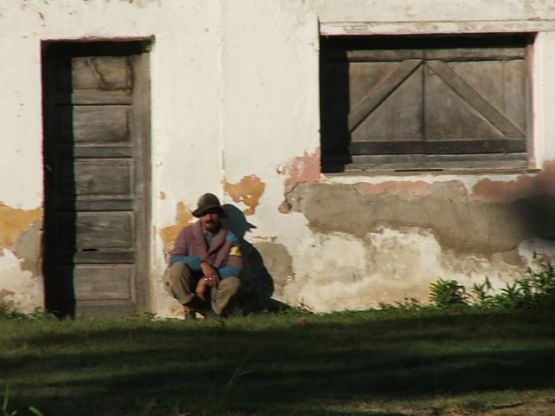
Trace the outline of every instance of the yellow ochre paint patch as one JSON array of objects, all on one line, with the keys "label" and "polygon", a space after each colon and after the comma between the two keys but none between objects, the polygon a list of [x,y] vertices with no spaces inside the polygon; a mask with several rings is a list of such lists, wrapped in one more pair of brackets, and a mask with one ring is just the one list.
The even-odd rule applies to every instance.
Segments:
[{"label": "yellow ochre paint patch", "polygon": [[265,183],[255,175],[249,175],[242,178],[239,183],[235,184],[224,182],[224,191],[232,198],[234,202],[243,202],[247,207],[243,212],[246,215],[253,215],[255,212],[265,188]]},{"label": "yellow ochre paint patch", "polygon": [[187,210],[186,205],[182,202],[178,202],[176,209],[176,216],[175,218],[176,222],[174,225],[163,228],[160,231],[160,235],[164,245],[164,249],[167,251],[172,250],[174,242],[182,228],[188,224],[192,222],[192,217],[191,213]]},{"label": "yellow ochre paint patch", "polygon": [[27,231],[37,219],[41,219],[43,216],[43,208],[38,208],[30,210],[23,210],[10,207],[1,202],[0,203],[0,249],[12,246],[23,232]]}]

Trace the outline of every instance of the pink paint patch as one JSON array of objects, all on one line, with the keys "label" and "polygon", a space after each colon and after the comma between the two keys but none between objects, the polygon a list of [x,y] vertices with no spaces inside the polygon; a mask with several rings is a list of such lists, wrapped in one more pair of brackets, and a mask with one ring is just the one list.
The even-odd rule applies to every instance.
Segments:
[{"label": "pink paint patch", "polygon": [[318,182],[320,179],[321,170],[320,165],[320,150],[318,149],[312,154],[308,154],[305,152],[303,156],[297,157],[290,163],[287,169],[288,176],[285,182],[285,194],[289,193],[298,183],[311,182]]},{"label": "pink paint patch", "polygon": [[555,162],[549,162],[545,164],[545,169],[535,176],[527,175],[520,175],[516,180],[504,182],[487,179],[480,180],[473,189],[472,199],[483,202],[508,203],[520,199],[543,195],[555,195]]}]

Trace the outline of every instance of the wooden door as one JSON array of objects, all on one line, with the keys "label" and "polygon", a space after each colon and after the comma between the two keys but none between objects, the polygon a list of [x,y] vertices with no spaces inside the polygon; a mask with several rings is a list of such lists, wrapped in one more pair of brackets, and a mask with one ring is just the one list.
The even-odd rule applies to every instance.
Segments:
[{"label": "wooden door", "polygon": [[120,42],[66,43],[52,42],[43,44],[44,139],[45,209],[44,264],[46,303],[48,309],[60,315],[80,315],[112,317],[143,311],[147,305],[148,252],[149,126],[149,83],[148,54],[144,42]]}]

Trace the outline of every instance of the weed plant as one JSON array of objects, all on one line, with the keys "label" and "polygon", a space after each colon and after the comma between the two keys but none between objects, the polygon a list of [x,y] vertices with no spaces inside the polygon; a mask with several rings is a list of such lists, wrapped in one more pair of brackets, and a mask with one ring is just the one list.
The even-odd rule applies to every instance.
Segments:
[{"label": "weed plant", "polygon": [[0,416],[21,416],[26,415],[41,416],[45,416],[39,410],[32,406],[28,406],[23,408],[14,409],[10,409],[9,402],[9,395],[10,397],[9,388],[9,384],[6,383],[3,397],[2,404],[0,411]]},{"label": "weed plant", "polygon": [[430,302],[440,308],[452,308],[467,305],[467,295],[464,286],[459,284],[457,281],[453,280],[440,279],[430,285]]},{"label": "weed plant", "polygon": [[471,291],[472,295],[468,295],[465,287],[454,280],[440,279],[430,285],[430,301],[435,307],[443,309],[450,309],[458,307],[471,307],[475,309],[490,310],[546,309],[555,307],[555,271],[553,265],[549,262],[539,259],[534,254],[535,262],[534,267],[529,267],[523,276],[507,284],[496,293],[487,275],[481,283],[473,284]]}]

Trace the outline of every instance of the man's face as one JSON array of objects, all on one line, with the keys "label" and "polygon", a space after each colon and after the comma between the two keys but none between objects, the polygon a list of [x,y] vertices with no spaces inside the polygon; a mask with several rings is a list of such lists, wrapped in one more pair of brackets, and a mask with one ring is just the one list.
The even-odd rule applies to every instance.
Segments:
[{"label": "man's face", "polygon": [[221,220],[220,215],[217,211],[207,211],[203,216],[199,217],[201,224],[202,228],[206,231],[210,232],[214,232],[218,230],[220,225]]}]

